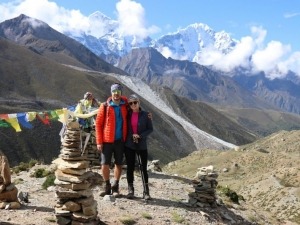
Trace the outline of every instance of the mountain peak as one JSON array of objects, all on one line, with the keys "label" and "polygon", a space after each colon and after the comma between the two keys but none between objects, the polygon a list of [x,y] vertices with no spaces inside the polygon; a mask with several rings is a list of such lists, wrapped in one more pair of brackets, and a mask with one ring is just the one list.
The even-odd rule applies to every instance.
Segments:
[{"label": "mountain peak", "polygon": [[21,20],[25,19],[30,18],[30,17],[24,14],[20,14],[19,16],[14,19],[20,19]]},{"label": "mountain peak", "polygon": [[20,39],[24,40],[30,38],[31,36],[35,36],[35,32],[36,33],[38,28],[49,28],[49,25],[37,19],[32,18],[24,14],[20,14],[18,17],[8,20],[7,20],[0,24],[0,31],[1,29],[0,35],[9,39],[13,40],[17,40],[22,42]]},{"label": "mountain peak", "polygon": [[207,24],[201,23],[196,23],[192,24],[186,27],[189,28],[195,28],[193,29],[197,30],[201,29],[207,31],[211,31],[209,32],[213,31]]},{"label": "mountain peak", "polygon": [[49,25],[42,21],[34,18],[32,18],[24,14],[20,14],[19,16],[9,20],[7,20],[2,23],[1,24],[2,28],[10,28],[6,31],[11,33],[13,28],[14,32],[13,30],[14,33],[18,32],[22,32],[22,33],[26,32],[28,34],[32,32],[32,30],[33,30],[39,27],[49,27]]},{"label": "mountain peak", "polygon": [[94,20],[109,21],[113,20],[112,19],[101,12],[99,11],[97,11],[89,15],[89,19]]},{"label": "mountain peak", "polygon": [[48,24],[42,21],[28,16],[24,14],[19,14],[21,15],[11,20],[12,22],[19,23],[24,25],[25,23],[28,26],[30,26],[34,28],[40,26],[48,26]]}]

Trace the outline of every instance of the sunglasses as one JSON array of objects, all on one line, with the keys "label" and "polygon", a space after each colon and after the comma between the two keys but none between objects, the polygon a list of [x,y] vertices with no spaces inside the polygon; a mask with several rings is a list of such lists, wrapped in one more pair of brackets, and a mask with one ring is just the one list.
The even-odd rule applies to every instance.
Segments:
[{"label": "sunglasses", "polygon": [[121,94],[121,90],[116,90],[112,91],[112,93],[117,94]]},{"label": "sunglasses", "polygon": [[129,104],[130,106],[134,104],[135,105],[139,102],[137,101],[132,101],[134,102],[129,102]]}]

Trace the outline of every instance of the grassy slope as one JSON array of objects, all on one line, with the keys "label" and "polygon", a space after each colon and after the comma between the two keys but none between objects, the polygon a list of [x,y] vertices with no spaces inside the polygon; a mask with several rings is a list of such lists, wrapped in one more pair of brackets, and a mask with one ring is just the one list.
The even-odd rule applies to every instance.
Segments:
[{"label": "grassy slope", "polygon": [[[211,165],[219,172],[219,176],[218,181],[220,185],[229,187],[245,198],[247,202],[252,203],[255,207],[270,213],[274,218],[279,219],[288,218],[295,222],[300,223],[300,168],[299,162],[300,154],[299,145],[300,147],[300,131],[280,131],[250,144],[242,146],[237,150],[227,151],[220,151],[210,150],[194,152],[187,157],[179,160],[164,168],[165,171],[186,176],[191,178],[195,176],[194,171],[201,167]],[[224,167],[228,169],[228,173],[223,171]]]},{"label": "grassy slope", "polygon": [[271,110],[265,110],[250,108],[228,108],[222,107],[224,108],[219,108],[216,106],[219,112],[225,115],[229,118],[238,123],[242,126],[249,129],[254,133],[260,136],[266,136],[271,134],[280,130],[296,130],[300,129],[300,116],[296,114],[289,113]]}]

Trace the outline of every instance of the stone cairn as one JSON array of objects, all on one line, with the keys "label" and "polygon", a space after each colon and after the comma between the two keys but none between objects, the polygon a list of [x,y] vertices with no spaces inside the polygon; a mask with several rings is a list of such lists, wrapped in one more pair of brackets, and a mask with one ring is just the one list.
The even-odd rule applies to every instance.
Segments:
[{"label": "stone cairn", "polygon": [[189,204],[193,207],[205,207],[205,205],[212,206],[210,207],[215,207],[216,205],[216,188],[218,183],[216,179],[217,179],[218,175],[214,170],[213,166],[207,166],[209,167],[205,167],[199,168],[193,181],[193,187],[195,188],[195,192],[190,192],[189,195]]},{"label": "stone cairn", "polygon": [[154,160],[148,163],[148,165],[147,170],[153,172],[162,172],[162,170],[159,163],[159,160]]},{"label": "stone cairn", "polygon": [[[57,165],[57,169],[55,173],[56,178],[54,183],[56,184],[56,192],[57,202],[55,208],[55,214],[57,219],[57,223],[61,225],[95,225],[100,223],[98,216],[97,203],[93,196],[92,189],[92,185],[95,184],[95,175],[92,171],[88,170],[90,164],[86,156],[81,152],[80,141],[81,136],[78,122],[71,122],[67,124],[67,128],[63,138],[62,145],[59,157],[52,162]],[[98,178],[97,184],[104,182],[102,178],[99,174],[100,178]]]},{"label": "stone cairn", "polygon": [[18,190],[12,182],[11,184],[11,178],[10,167],[7,158],[3,155],[0,154],[0,209],[17,209],[21,207],[17,196],[18,194]]}]

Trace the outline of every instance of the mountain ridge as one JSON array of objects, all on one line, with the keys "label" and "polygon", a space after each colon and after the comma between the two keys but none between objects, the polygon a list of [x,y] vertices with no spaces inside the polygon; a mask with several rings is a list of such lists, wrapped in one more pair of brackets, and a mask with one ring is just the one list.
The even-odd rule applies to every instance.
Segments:
[{"label": "mountain ridge", "polygon": [[[119,68],[114,67],[102,61],[95,55],[82,45],[74,44],[73,39],[71,47],[69,44],[63,47],[66,42],[66,37],[48,27],[50,32],[49,36],[53,38],[58,37],[60,41],[56,42],[52,42],[48,40],[42,40],[37,37],[27,37],[26,32],[30,34],[34,33],[34,27],[30,27],[25,33],[20,31],[24,24],[28,26],[28,20],[38,21],[21,14],[20,18],[15,18],[13,24],[17,27],[7,28],[13,23],[9,20],[1,23],[0,34],[4,35],[7,31],[12,32],[7,36],[12,39],[21,42],[28,39],[29,43],[25,44],[32,50],[58,61],[58,62],[91,69],[122,74],[131,73],[130,76],[136,76],[138,70],[139,76],[143,76],[147,82],[151,79],[156,81],[159,85],[166,85],[183,96],[188,97],[193,100],[197,99],[212,104],[230,105],[234,104],[238,104],[243,107],[254,107],[279,110],[299,114],[300,110],[300,104],[298,98],[300,86],[297,78],[292,78],[292,74],[288,77],[293,79],[279,79],[269,80],[264,73],[256,74],[250,74],[243,70],[236,70],[234,74],[226,73],[212,69],[211,67],[205,67],[195,63],[188,63],[191,61],[175,60],[170,58],[163,60],[163,55],[159,56],[160,60],[152,60],[151,68],[146,66],[150,65],[147,61],[144,62],[141,56],[137,57],[137,52],[141,51],[140,55],[146,53],[144,47],[152,45],[145,44],[136,46],[131,52],[125,48],[119,48],[125,55],[117,60],[122,62],[117,65],[113,55],[119,54],[111,50],[108,56]],[[197,80],[184,81],[184,75],[195,73],[201,74],[200,66],[205,70],[205,75],[216,76],[211,80],[207,77],[203,84],[197,77]],[[250,81],[252,77],[258,77],[258,75],[263,75],[266,82],[257,81],[255,88],[244,82]],[[293,82],[287,87],[294,91],[281,90],[276,83],[276,80],[283,84],[287,84],[287,82]],[[199,27],[208,31],[212,30],[204,25],[194,24],[193,29]],[[106,42],[101,44],[100,50],[106,47],[109,47],[110,43]],[[131,63],[131,65],[123,65],[127,62],[132,62],[137,59],[139,63]],[[210,90],[210,93],[205,93],[207,86]],[[128,37],[127,40],[133,40],[135,37]],[[222,44],[229,47],[235,45],[227,44]],[[106,25],[109,27],[109,18],[105,18],[108,20]],[[225,84],[225,85],[219,83],[215,84],[215,80]],[[103,49],[101,56],[106,53]],[[81,42],[87,44],[82,38]],[[243,96],[239,100],[237,96]],[[17,34],[13,35],[12,30]],[[17,20],[19,25],[15,24]],[[43,23],[39,20],[37,23]],[[35,31],[37,35],[40,32]],[[223,81],[219,80],[221,76]],[[225,78],[230,74],[229,78]],[[39,36],[44,37],[44,35]]]},{"label": "mountain ridge", "polygon": [[[110,85],[118,80],[121,75],[117,74],[107,74],[102,72],[84,69],[79,69],[64,65],[59,64],[24,47],[11,42],[10,40],[0,39],[0,47],[2,51],[0,52],[1,64],[0,62],[1,79],[0,102],[10,102],[0,106],[1,113],[9,113],[39,111],[62,108],[67,107],[76,103],[88,89],[101,101],[105,101],[110,92]],[[46,127],[38,121],[33,125],[37,126],[37,130],[31,129],[24,129],[21,133],[17,133],[11,129],[7,128],[0,128],[0,131],[3,135],[0,144],[0,148],[9,159],[12,165],[16,165],[22,161],[28,161],[32,158],[42,160],[48,162],[57,155],[60,144],[59,132],[62,126],[59,122],[55,123],[50,127]],[[197,149],[193,139],[183,128],[178,122],[155,107],[141,96],[143,108],[148,111],[152,112],[154,120],[155,131],[149,139],[149,148],[153,149],[153,154],[149,158],[161,158],[163,164],[181,157]],[[255,137],[249,135],[243,130],[238,131],[245,134],[245,138],[239,140],[239,136],[233,133],[230,140],[237,142],[248,142]],[[130,95],[133,91],[124,85],[124,95]],[[223,120],[229,120],[221,115],[220,115]],[[124,76],[130,80],[131,76]],[[220,133],[215,132],[214,135],[219,135]],[[39,138],[29,138],[31,137],[41,137]],[[209,129],[205,132],[210,132]]]},{"label": "mountain ridge", "polygon": [[[65,104],[73,104],[82,98],[82,93],[85,93],[87,87],[100,99],[105,100],[109,91],[110,82],[114,82],[127,72],[115,73],[113,77],[103,72],[89,69],[89,66],[82,67],[78,64],[66,66],[64,60],[58,65],[51,54],[56,54],[56,42],[43,42],[37,38],[29,45],[24,45],[29,49],[31,53],[24,52],[15,59],[13,63],[9,60],[10,54],[14,53],[16,58],[18,53],[17,49],[10,51],[2,51],[3,57],[1,64],[4,78],[2,84],[3,88],[2,90],[3,102],[8,97],[13,97],[16,93],[25,102],[29,100],[36,109],[44,109],[50,106],[65,106]],[[201,113],[207,113],[215,116],[220,115],[220,120],[225,121],[229,121],[227,117],[222,116],[211,108],[210,111],[201,110],[202,103],[193,102],[188,99],[170,98],[167,96],[175,96],[171,89],[165,93],[158,91],[165,89],[161,86],[150,84],[151,88],[159,93],[166,96],[164,99],[173,104],[172,108],[180,115],[184,115],[185,119],[201,127],[201,130],[234,144],[241,144],[250,142],[254,140],[258,137],[255,133],[248,129],[244,129],[236,123],[228,122],[218,126],[214,119],[206,119],[210,116],[202,116]],[[159,146],[159,144],[153,140],[157,139],[164,143],[162,147],[155,147],[156,154],[168,162],[196,150],[195,144],[193,139],[183,128],[177,121],[154,108],[149,102],[145,101],[146,110],[153,112],[154,116],[158,120],[156,126],[159,127],[152,140],[155,146]],[[199,70],[204,78],[209,77],[204,82],[216,83],[216,77],[220,76],[218,73],[211,77],[212,72],[206,67],[187,61],[178,61],[161,57],[160,61],[169,62],[172,67],[174,62],[178,62],[182,72]],[[16,112],[11,109],[22,109],[22,106],[18,108],[18,102],[12,102],[7,106],[1,106],[10,110],[6,112]],[[165,150],[169,151],[173,151],[171,147],[175,143],[177,147],[174,151],[174,155],[164,153]],[[47,54],[41,54],[31,49],[37,49],[36,46],[41,47]],[[196,104],[202,112],[198,112],[190,108]],[[178,110],[177,104],[184,105],[185,111]],[[129,94],[133,91],[126,87],[124,94]],[[2,42],[2,46],[10,46],[7,40]],[[176,132],[170,134],[170,125]],[[7,96],[7,90],[12,90],[11,95]],[[61,42],[60,48],[63,53],[63,42]],[[156,50],[150,50],[157,55],[160,55]],[[191,77],[198,76],[196,73],[191,73]],[[32,32],[38,37],[38,30]],[[21,59],[25,55],[27,56],[26,60]],[[10,21],[6,21],[6,29]],[[22,65],[22,61],[26,61],[26,65]],[[17,92],[24,89],[25,93]],[[24,81],[30,86],[23,85]],[[20,66],[17,66],[16,62],[20,62]],[[70,42],[67,47],[74,43]],[[2,29],[5,26],[0,24]],[[48,59],[45,62],[42,58]],[[55,32],[50,29],[50,33]],[[24,40],[28,40],[25,35]],[[133,76],[126,76],[125,77],[130,78]],[[12,84],[7,87],[7,83]],[[192,122],[196,119],[200,121]],[[73,46],[75,49],[78,45]],[[9,39],[13,39],[11,35]],[[14,90],[17,87],[21,88]],[[100,60],[99,63],[104,62]]]},{"label": "mountain ridge", "polygon": [[124,71],[114,67],[94,54],[83,45],[73,39],[66,36],[53,29],[47,24],[39,20],[27,16],[22,13],[20,16],[13,19],[4,21],[5,22],[0,23],[0,36],[8,39],[25,46],[39,54],[44,55],[51,59],[60,63],[64,63],[73,65],[105,72],[113,72],[123,74]]}]

